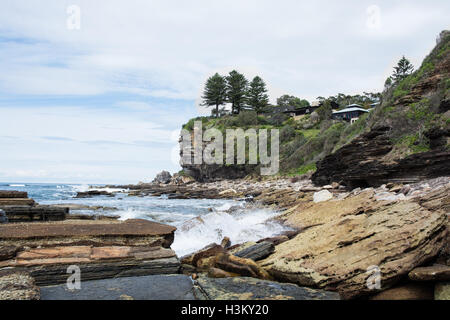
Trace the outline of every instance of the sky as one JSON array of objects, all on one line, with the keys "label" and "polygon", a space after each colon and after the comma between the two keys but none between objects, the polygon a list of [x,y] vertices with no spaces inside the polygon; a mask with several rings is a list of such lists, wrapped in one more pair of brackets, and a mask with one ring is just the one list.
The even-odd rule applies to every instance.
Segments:
[{"label": "sky", "polygon": [[381,91],[385,80],[403,54],[417,67],[434,46],[439,32],[450,27],[450,2],[442,0],[368,1],[229,0],[225,1],[197,0],[184,1],[130,0],[2,0],[0,6],[0,182],[102,183],[133,183],[152,180],[156,173],[164,169],[173,172],[179,171],[177,144],[180,127],[192,117],[208,113],[199,104],[203,86],[207,78],[217,72],[225,74],[235,69],[251,78],[259,74],[268,85],[271,101],[284,94],[290,94],[313,101],[317,97],[341,93],[352,94]]}]

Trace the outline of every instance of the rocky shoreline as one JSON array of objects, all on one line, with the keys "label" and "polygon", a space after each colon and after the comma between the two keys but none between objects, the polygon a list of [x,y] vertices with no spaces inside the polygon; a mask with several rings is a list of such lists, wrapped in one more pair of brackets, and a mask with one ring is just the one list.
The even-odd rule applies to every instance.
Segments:
[{"label": "rocky shoreline", "polygon": [[[108,219],[87,220],[68,213],[70,209],[82,209],[74,205],[68,207],[64,221],[44,222],[9,223],[0,225],[0,284],[20,277],[27,280],[29,293],[25,294],[14,286],[0,285],[0,298],[38,298],[36,290],[44,292],[43,298],[57,298],[58,287],[67,279],[66,268],[70,265],[80,265],[85,283],[100,281],[106,285],[112,285],[117,278],[131,279],[124,282],[130,284],[134,277],[144,277],[168,292],[172,290],[174,273],[195,280],[187,298],[204,299],[239,298],[318,299],[448,299],[450,275],[450,258],[448,224],[450,204],[450,177],[441,177],[412,184],[388,183],[377,188],[349,189],[336,183],[321,187],[314,186],[308,177],[301,178],[261,180],[242,179],[202,183],[172,179],[163,183],[142,184],[125,186],[111,186],[131,195],[144,197],[165,195],[174,199],[206,198],[211,199],[241,199],[249,206],[273,208],[282,212],[276,219],[293,230],[267,239],[239,244],[232,244],[227,237],[219,244],[212,244],[203,249],[183,257],[177,257],[170,247],[173,241],[175,228],[142,220],[115,221],[113,216]],[[266,283],[281,286],[289,286],[289,295],[283,296],[272,292],[253,294],[257,287]],[[379,270],[379,287],[367,285],[372,278],[371,270]],[[72,299],[95,299],[93,288],[91,294],[72,295]],[[134,297],[143,297],[140,290]],[[127,284],[127,292],[133,291]],[[157,298],[148,293],[146,297]]]}]

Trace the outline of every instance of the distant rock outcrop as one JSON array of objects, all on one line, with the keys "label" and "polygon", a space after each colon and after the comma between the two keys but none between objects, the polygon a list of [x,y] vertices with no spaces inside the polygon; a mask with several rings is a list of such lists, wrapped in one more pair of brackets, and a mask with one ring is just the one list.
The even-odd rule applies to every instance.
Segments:
[{"label": "distant rock outcrop", "polygon": [[152,181],[155,183],[163,184],[167,184],[171,181],[172,177],[170,173],[167,171],[163,171],[156,175],[156,176],[154,180]]}]

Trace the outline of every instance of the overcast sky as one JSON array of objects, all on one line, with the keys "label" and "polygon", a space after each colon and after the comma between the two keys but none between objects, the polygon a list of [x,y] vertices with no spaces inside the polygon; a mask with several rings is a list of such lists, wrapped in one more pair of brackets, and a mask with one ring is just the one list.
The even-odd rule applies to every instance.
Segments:
[{"label": "overcast sky", "polygon": [[[380,91],[394,64],[404,54],[417,66],[433,47],[440,30],[449,29],[450,1],[428,1],[293,1],[231,0],[224,1],[86,0],[2,0],[0,4],[0,182],[19,182],[117,183],[147,181],[164,168],[175,173],[179,168],[176,157],[177,132],[182,124],[202,111],[197,106],[206,77],[218,72],[225,74],[235,68],[250,77],[260,75],[268,84],[272,101],[286,92],[312,101],[318,96],[329,96],[340,92],[349,94]],[[77,7],[81,12],[78,26]]]}]

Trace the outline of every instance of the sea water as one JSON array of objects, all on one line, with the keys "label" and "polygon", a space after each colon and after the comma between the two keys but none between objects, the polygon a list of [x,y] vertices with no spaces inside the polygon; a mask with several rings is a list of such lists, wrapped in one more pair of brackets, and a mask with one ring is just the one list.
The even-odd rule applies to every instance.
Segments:
[{"label": "sea water", "polygon": [[[213,242],[219,243],[226,236],[230,238],[233,244],[257,240],[279,234],[288,229],[272,219],[280,213],[267,209],[248,209],[243,201],[216,199],[169,199],[165,196],[156,197],[152,196],[140,197],[127,195],[126,190],[106,188],[98,185],[95,189],[87,185],[65,184],[0,183],[0,190],[15,190],[28,192],[29,197],[41,204],[72,204],[101,207],[106,208],[102,210],[83,209],[70,211],[74,213],[90,215],[102,214],[101,215],[119,216],[120,220],[135,219],[144,219],[170,225],[177,227],[174,242],[171,247],[179,257],[202,248]],[[114,192],[114,196],[97,196],[90,198],[75,198],[77,192],[88,190],[99,190]],[[234,210],[229,210],[232,206]]]}]

